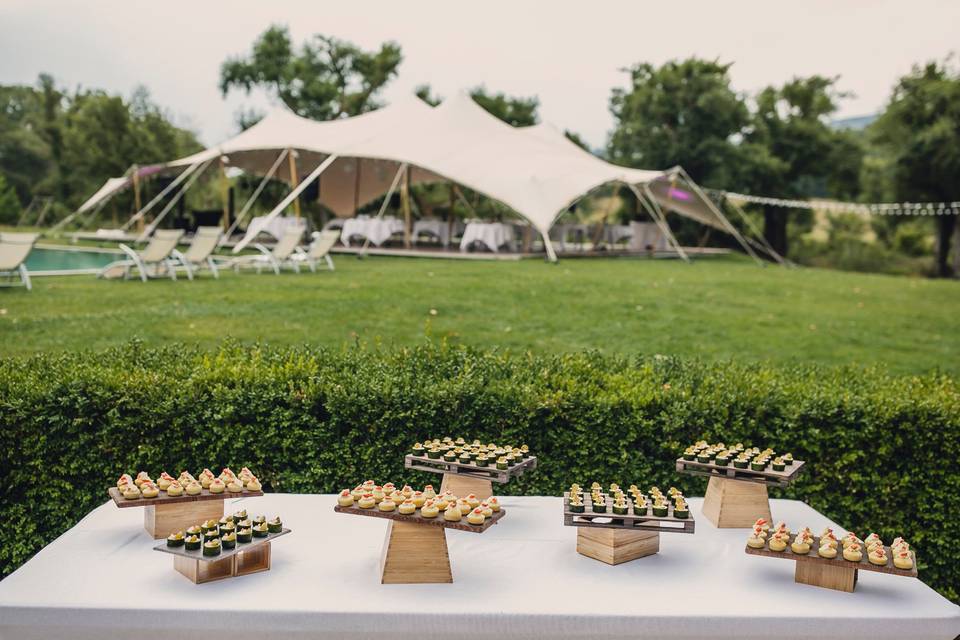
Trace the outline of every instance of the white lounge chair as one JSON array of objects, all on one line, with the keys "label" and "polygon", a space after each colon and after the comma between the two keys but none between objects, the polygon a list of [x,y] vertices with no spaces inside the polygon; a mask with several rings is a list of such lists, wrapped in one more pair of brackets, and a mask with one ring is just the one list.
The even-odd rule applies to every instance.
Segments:
[{"label": "white lounge chair", "polygon": [[233,263],[235,271],[239,272],[241,266],[250,265],[254,266],[259,274],[264,266],[271,267],[278,276],[283,264],[290,263],[295,271],[299,273],[299,267],[296,262],[291,261],[292,256],[297,248],[303,235],[303,228],[287,228],[271,250],[259,243],[254,245],[256,249],[260,251],[262,255],[245,256],[235,259]]},{"label": "white lounge chair", "polygon": [[183,253],[176,249],[171,252],[173,257],[183,265],[186,271],[189,280],[193,280],[194,270],[199,271],[204,265],[208,266],[215,279],[219,278],[218,269],[213,253],[219,243],[221,236],[221,228],[212,226],[202,226],[197,228],[190,247]]},{"label": "white lounge chair", "polygon": [[19,284],[11,282],[2,284],[2,286],[24,286],[28,291],[32,290],[32,284],[25,263],[39,235],[34,233],[18,233],[2,232],[0,236],[0,275],[11,279],[15,276],[19,276],[20,280]]},{"label": "white lounge chair", "polygon": [[142,252],[138,252],[123,243],[118,246],[130,259],[119,264],[115,263],[104,268],[100,275],[106,275],[108,270],[122,266],[124,279],[128,279],[132,268],[136,267],[143,282],[147,281],[148,277],[159,277],[162,269],[172,280],[176,280],[176,270],[177,262],[171,255],[184,232],[178,229],[171,230],[157,230],[151,238],[150,242]]},{"label": "white lounge chair", "polygon": [[312,272],[316,272],[318,262],[324,260],[331,271],[335,269],[333,261],[330,255],[330,251],[339,239],[341,233],[337,230],[326,230],[315,234],[315,239],[305,252],[299,245],[291,259],[295,266],[297,262],[306,263]]}]

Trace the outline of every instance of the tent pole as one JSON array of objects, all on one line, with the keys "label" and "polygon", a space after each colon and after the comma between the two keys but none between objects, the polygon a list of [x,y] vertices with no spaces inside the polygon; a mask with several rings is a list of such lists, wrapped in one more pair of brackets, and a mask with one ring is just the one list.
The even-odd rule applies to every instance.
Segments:
[{"label": "tent pole", "polygon": [[[270,212],[264,219],[260,221],[260,229],[264,228],[271,221],[275,218],[287,207],[311,184],[339,157],[335,154],[329,156],[277,205]],[[249,242],[255,236],[251,236],[246,242],[242,241],[233,248],[232,253],[239,253]]]},{"label": "tent pole", "polygon": [[273,176],[289,152],[289,148],[283,149],[267,173],[260,182],[255,190],[245,203],[243,207],[231,225],[221,237],[218,246],[222,246],[229,238],[244,218],[266,185]]},{"label": "tent pole", "polygon": [[735,202],[729,199],[724,200],[737,212],[748,228],[757,239],[762,246],[762,250],[773,258],[777,262],[781,265],[786,266],[787,262],[779,253],[775,251],[763,235],[753,223],[742,208]]},{"label": "tent pole", "polygon": [[[376,219],[381,219],[394,193],[401,178],[406,170],[407,164],[405,163],[401,163],[395,176],[377,214]],[[367,250],[370,242],[369,237],[366,237],[357,258],[365,256]]]},{"label": "tent pole", "polygon": [[212,159],[204,163],[201,168],[193,173],[184,185],[165,206],[137,238],[134,242],[141,242],[151,235],[165,216],[177,203],[185,194],[199,177],[204,173],[211,163]]},{"label": "tent pole", "polygon": [[[138,165],[134,165],[133,170],[134,204],[137,213],[141,211],[141,200],[139,179],[138,170],[139,169]],[[144,227],[144,222],[142,216],[138,220],[138,230],[142,232]]]},{"label": "tent pole", "polygon": [[[449,184],[449,201],[448,230],[448,246],[454,235],[455,224],[454,220],[455,198],[454,185],[451,181]],[[957,254],[960,255],[960,241],[957,242]],[[960,229],[960,225],[957,225],[959,230]]]},{"label": "tent pole", "polygon": [[189,166],[183,171],[164,189],[126,222],[120,229],[125,231],[129,229],[131,225],[142,220],[145,215],[163,198],[174,189],[185,179],[202,164],[201,161]]},{"label": "tent pole", "polygon": [[547,254],[548,261],[552,263],[557,263],[558,259],[555,250],[549,237],[549,231],[545,232],[538,229],[539,230],[544,243],[544,247]]},{"label": "tent pole", "polygon": [[229,197],[228,193],[229,187],[226,172],[226,161],[225,156],[221,154],[219,158],[220,180],[220,186],[222,210],[221,228],[225,229],[229,227]]},{"label": "tent pole", "polygon": [[[287,156],[289,163],[291,190],[296,190],[298,183],[298,175],[296,161],[296,152],[291,149]],[[300,219],[301,214],[299,198],[293,200],[293,205],[296,219]]]},{"label": "tent pole", "polygon": [[359,211],[360,177],[361,166],[359,156],[355,160],[355,168],[354,201],[354,216],[358,215]]},{"label": "tent pole", "polygon": [[407,166],[403,175],[403,182],[401,188],[401,201],[404,218],[404,247],[408,250],[411,246],[411,212],[410,205],[409,182],[410,181],[409,166]]},{"label": "tent pole", "polygon": [[690,262],[689,258],[672,233],[661,210],[652,195],[647,185],[644,185],[644,192],[646,197],[641,196],[640,192],[635,185],[628,184],[629,187],[667,238],[668,243],[672,244],[674,248],[680,256],[685,262]]},{"label": "tent pole", "polygon": [[677,166],[677,170],[698,196],[708,207],[724,224],[730,234],[734,236],[745,250],[759,265],[764,266],[765,264],[755,253],[739,232],[719,210],[687,173],[683,167]]}]

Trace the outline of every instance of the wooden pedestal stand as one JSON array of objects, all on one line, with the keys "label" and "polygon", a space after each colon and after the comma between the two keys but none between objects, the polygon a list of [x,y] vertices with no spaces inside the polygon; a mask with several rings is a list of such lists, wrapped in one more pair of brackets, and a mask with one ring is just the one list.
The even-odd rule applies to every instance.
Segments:
[{"label": "wooden pedestal stand", "polygon": [[236,577],[269,570],[271,566],[271,542],[276,538],[290,533],[291,529],[283,529],[278,533],[271,533],[265,538],[254,538],[248,543],[238,543],[234,549],[223,550],[219,556],[211,557],[202,556],[202,550],[188,551],[182,547],[176,548],[167,547],[165,543],[154,548],[154,550],[174,555],[174,569],[196,584],[204,583],[232,577]]},{"label": "wooden pedestal stand", "polygon": [[503,484],[520,475],[537,467],[537,457],[531,456],[503,471],[491,466],[484,467],[456,462],[447,462],[441,459],[432,459],[426,456],[416,456],[409,454],[404,457],[405,468],[443,474],[440,493],[449,490],[459,497],[463,497],[472,493],[482,501],[493,495],[492,482]]},{"label": "wooden pedestal stand", "polygon": [[760,517],[772,522],[768,493],[768,486],[785,487],[791,483],[804,465],[804,461],[795,461],[783,471],[754,471],[750,469],[738,469],[732,466],[718,466],[712,463],[701,463],[694,461],[689,461],[681,459],[676,460],[676,469],[687,474],[706,476],[710,478],[702,509],[704,516],[718,528],[750,528]]},{"label": "wooden pedestal stand", "polygon": [[[887,554],[887,564],[883,567],[868,562],[866,550],[863,551],[863,559],[857,563],[842,559],[842,550],[838,550],[837,558],[830,559],[818,556],[819,538],[815,538],[808,555],[800,555],[793,553],[789,545],[786,550],[779,552],[773,551],[766,547],[759,549],[746,547],[746,554],[787,559],[796,561],[794,582],[846,592],[853,592],[858,579],[858,571],[863,570],[917,578],[918,574],[915,555],[911,550],[914,565],[911,570],[897,569],[892,563],[893,554],[889,547],[884,547]],[[791,536],[792,543],[795,536]]]},{"label": "wooden pedestal stand", "polygon": [[[696,522],[690,517],[681,519],[674,516],[672,505],[665,517],[653,516],[650,508],[635,512],[631,501],[627,515],[616,515],[612,513],[613,498],[607,496],[607,513],[577,513],[569,511],[569,493],[565,493],[563,502],[564,508],[564,525],[578,527],[576,549],[578,553],[611,565],[615,565],[658,553],[661,532],[687,533],[694,534]],[[583,496],[583,502],[588,505],[592,504],[588,491]]]},{"label": "wooden pedestal stand", "polygon": [[335,512],[376,517],[389,520],[380,561],[381,584],[394,584],[452,583],[453,579],[446,540],[445,530],[449,528],[481,534],[506,514],[503,509],[495,513],[481,525],[470,525],[465,519],[458,522],[444,521],[442,513],[437,518],[423,518],[418,510],[412,515],[403,515],[396,512],[382,512],[376,509],[365,509],[335,506]]},{"label": "wooden pedestal stand", "polygon": [[129,500],[124,499],[117,488],[113,487],[107,490],[118,508],[144,508],[144,528],[150,536],[156,539],[165,538],[172,533],[184,530],[188,527],[210,519],[219,520],[224,514],[224,501],[228,499],[262,496],[262,491],[244,491],[239,493],[225,492],[218,494],[213,494],[206,490],[196,496],[185,496],[169,497],[163,491],[157,498]]}]

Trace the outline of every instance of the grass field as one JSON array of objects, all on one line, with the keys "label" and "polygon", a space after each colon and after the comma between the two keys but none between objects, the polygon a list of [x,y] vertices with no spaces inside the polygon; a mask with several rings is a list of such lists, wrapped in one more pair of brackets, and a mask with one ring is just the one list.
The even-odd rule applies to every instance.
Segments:
[{"label": "grass field", "polygon": [[516,262],[475,262],[338,256],[336,273],[266,275],[228,273],[217,282],[206,275],[198,281],[102,281],[90,276],[38,278],[33,292],[0,290],[0,355],[117,345],[137,336],[152,345],[174,340],[211,346],[228,336],[280,344],[310,343],[336,346],[360,340],[392,346],[415,344],[429,336],[478,346],[553,352],[593,348],[614,353],[655,353],[787,362],[808,361],[835,364],[885,364],[894,372],[913,373],[939,368],[952,374],[960,373],[960,283],[807,269],[759,268],[738,258],[704,259],[688,266],[680,262],[618,259],[568,260],[554,266],[535,260]]}]

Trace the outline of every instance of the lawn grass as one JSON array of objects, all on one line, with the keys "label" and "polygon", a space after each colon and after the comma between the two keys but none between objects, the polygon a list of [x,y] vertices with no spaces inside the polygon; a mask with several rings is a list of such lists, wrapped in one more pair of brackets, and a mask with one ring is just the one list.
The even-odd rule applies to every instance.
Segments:
[{"label": "lawn grass", "polygon": [[538,260],[491,262],[337,256],[335,273],[226,274],[218,282],[206,275],[197,281],[102,281],[90,276],[37,278],[34,291],[0,290],[0,355],[113,346],[137,337],[152,345],[177,340],[211,347],[226,337],[280,344],[308,343],[337,346],[360,340],[392,346],[416,344],[429,336],[477,346],[555,352],[595,348],[612,354],[654,353],[786,362],[806,361],[833,364],[886,364],[893,372],[912,373],[938,368],[955,375],[960,371],[960,283],[810,269],[761,268],[738,258],[701,259],[690,265],[670,260],[619,259],[567,260],[553,266]]}]

